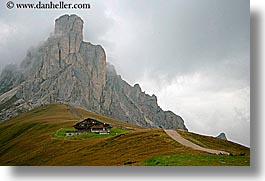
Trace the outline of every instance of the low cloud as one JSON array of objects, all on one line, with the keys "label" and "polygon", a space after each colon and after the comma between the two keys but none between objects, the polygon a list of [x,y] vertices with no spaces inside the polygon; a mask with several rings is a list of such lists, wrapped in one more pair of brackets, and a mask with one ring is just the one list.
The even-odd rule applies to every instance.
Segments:
[{"label": "low cloud", "polygon": [[216,76],[205,72],[203,73],[196,73],[183,76],[177,76],[169,83],[161,78],[158,84],[156,77],[144,77],[139,82],[142,86],[143,90],[150,90],[146,93],[158,95],[158,104],[165,110],[171,110],[182,116],[188,129],[191,131],[208,135],[216,136],[221,132],[225,132],[229,139],[250,146],[250,140],[249,134],[250,130],[250,89],[248,85],[238,87],[229,85],[233,84],[228,82],[228,87],[220,87],[221,82],[217,81]]}]

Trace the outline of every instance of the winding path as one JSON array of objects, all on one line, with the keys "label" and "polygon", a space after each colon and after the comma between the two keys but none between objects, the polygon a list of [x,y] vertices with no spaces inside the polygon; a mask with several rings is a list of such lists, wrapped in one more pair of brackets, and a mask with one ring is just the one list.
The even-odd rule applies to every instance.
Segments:
[{"label": "winding path", "polygon": [[205,148],[191,142],[182,137],[179,133],[176,132],[178,131],[172,130],[164,130],[171,138],[183,145],[187,147],[188,147],[198,150],[213,154],[224,155],[229,155],[229,153],[224,151],[222,151],[211,149]]}]

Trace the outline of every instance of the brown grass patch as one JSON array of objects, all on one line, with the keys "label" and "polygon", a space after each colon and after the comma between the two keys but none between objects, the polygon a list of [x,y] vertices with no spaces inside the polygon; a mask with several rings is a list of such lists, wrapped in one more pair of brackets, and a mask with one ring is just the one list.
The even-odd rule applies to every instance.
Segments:
[{"label": "brown grass patch", "polygon": [[55,104],[47,106],[43,106],[18,116],[10,120],[0,124],[0,144],[1,148],[0,153],[0,164],[3,165],[123,165],[142,161],[157,155],[172,154],[184,154],[188,152],[196,154],[201,153],[197,151],[187,148],[179,144],[170,138],[160,129],[144,129],[137,126],[133,125],[92,113],[79,109],[80,114],[88,117],[92,117],[116,126],[129,127],[133,129],[132,131],[127,133],[108,138],[91,138],[73,141],[68,139],[53,139],[51,135],[58,129],[70,127],[78,121],[72,114],[67,105],[58,105]]}]

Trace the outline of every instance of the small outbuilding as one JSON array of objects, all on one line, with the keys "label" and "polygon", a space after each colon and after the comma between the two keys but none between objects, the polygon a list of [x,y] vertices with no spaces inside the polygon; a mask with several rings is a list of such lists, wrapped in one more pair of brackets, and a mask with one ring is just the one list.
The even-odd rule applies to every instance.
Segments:
[{"label": "small outbuilding", "polygon": [[74,128],[79,132],[89,132],[101,134],[109,134],[110,132],[111,125],[107,124],[91,118],[88,118],[74,125]]},{"label": "small outbuilding", "polygon": [[67,131],[65,136],[73,136],[81,134],[77,131]]}]

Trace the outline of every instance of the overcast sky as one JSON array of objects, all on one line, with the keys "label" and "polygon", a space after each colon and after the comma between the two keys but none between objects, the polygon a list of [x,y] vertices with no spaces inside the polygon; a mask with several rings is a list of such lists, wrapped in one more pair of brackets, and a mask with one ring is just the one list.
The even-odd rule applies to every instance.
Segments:
[{"label": "overcast sky", "polygon": [[[132,85],[138,83],[147,94],[155,94],[158,98],[158,104],[165,110],[171,110],[183,117],[186,125],[190,131],[208,135],[215,136],[221,132],[225,132],[229,140],[250,146],[250,63],[249,0],[150,0],[78,0],[77,3],[91,3],[91,10],[10,10],[5,7],[5,1],[1,1],[0,14],[0,71],[7,63],[19,63],[25,56],[27,49],[45,41],[54,28],[54,20],[64,13],[80,15],[84,21],[84,39],[95,44],[101,44],[106,51],[107,61],[114,64],[119,74]],[[32,0],[23,0],[22,2],[37,2]],[[65,0],[65,2],[74,2],[74,0]],[[21,2],[17,0],[13,2]]]}]

